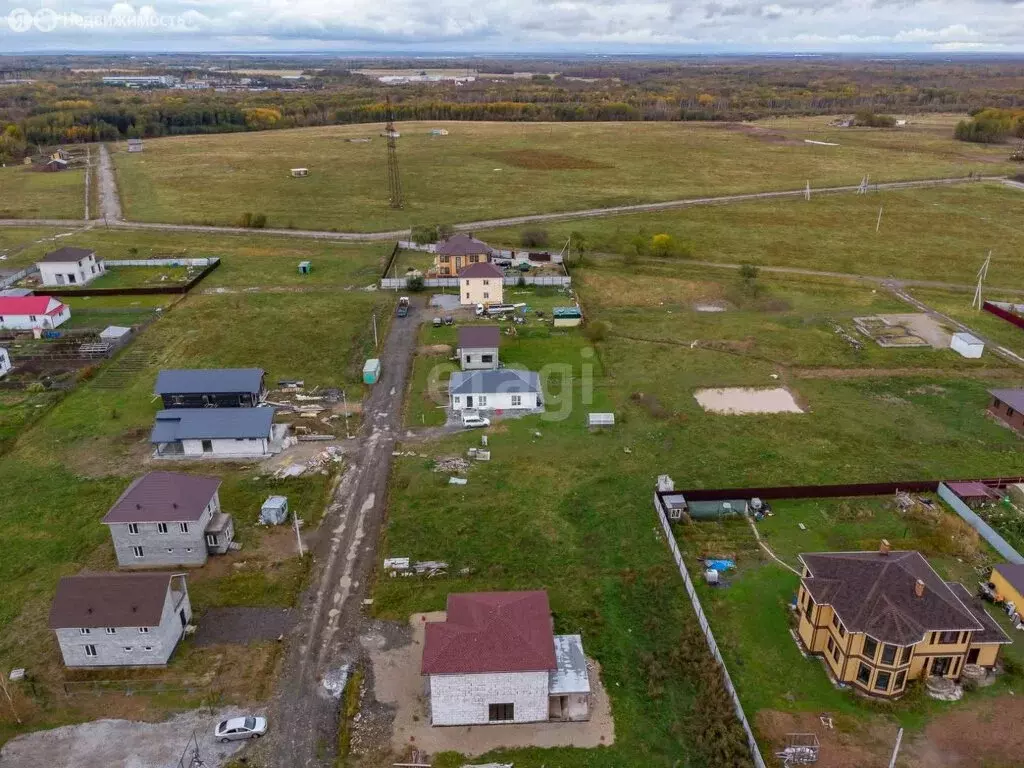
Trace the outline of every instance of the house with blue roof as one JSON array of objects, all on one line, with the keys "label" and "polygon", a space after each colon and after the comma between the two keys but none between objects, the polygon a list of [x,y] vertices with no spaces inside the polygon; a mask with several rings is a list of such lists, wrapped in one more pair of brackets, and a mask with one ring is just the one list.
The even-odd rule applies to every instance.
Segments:
[{"label": "house with blue roof", "polygon": [[266,397],[265,372],[258,368],[225,369],[168,369],[159,372],[154,391],[163,401],[164,408],[249,408],[258,406]]},{"label": "house with blue roof", "polygon": [[287,429],[287,424],[273,425],[275,409],[270,407],[253,408],[182,408],[166,409],[157,413],[150,440],[155,447],[155,456],[165,458],[217,458],[238,459],[261,458],[280,452]]}]

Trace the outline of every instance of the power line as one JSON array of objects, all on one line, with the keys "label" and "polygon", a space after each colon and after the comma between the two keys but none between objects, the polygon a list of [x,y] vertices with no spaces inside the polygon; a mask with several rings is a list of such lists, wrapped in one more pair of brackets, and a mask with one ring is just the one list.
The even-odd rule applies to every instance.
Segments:
[{"label": "power line", "polygon": [[387,109],[387,120],[385,131],[387,150],[387,163],[389,206],[393,209],[402,209],[404,204],[397,154],[397,140],[398,134],[394,124],[394,113],[391,105],[390,96],[386,99]]}]

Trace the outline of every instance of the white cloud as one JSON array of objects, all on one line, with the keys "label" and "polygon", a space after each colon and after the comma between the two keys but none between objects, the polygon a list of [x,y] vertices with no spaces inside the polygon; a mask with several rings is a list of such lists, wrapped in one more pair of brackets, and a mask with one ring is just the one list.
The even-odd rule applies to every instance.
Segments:
[{"label": "white cloud", "polygon": [[[154,49],[163,38],[173,50],[285,49],[490,51],[678,49],[691,50],[893,51],[966,50],[1024,51],[1024,2],[1009,0],[663,0],[433,0],[347,0],[337,3],[320,0],[147,0],[145,5],[105,0],[0,0],[0,50],[85,48]],[[96,17],[149,20],[174,18],[182,21],[169,31],[165,25],[148,23],[110,25],[87,29],[59,27],[50,32],[12,30],[5,22],[8,12],[20,6],[34,13],[43,3],[54,12]]]}]

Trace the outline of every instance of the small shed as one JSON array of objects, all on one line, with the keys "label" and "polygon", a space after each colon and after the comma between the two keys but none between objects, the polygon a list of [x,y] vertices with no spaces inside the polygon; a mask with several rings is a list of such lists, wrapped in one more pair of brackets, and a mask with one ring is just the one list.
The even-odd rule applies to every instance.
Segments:
[{"label": "small shed", "polygon": [[127,151],[131,153],[143,152],[143,143],[141,139],[135,138],[133,139],[127,139]]},{"label": "small shed", "polygon": [[307,275],[311,273],[312,266],[310,261],[301,261],[298,265],[298,270],[300,274]]},{"label": "small shed", "polygon": [[582,322],[582,313],[579,307],[557,307],[553,309],[553,325],[556,327],[574,327],[579,326]]},{"label": "small shed", "polygon": [[105,342],[118,343],[125,341],[132,331],[131,327],[115,326],[109,326],[100,333],[100,339]]},{"label": "small shed", "polygon": [[278,525],[282,524],[287,520],[288,514],[288,499],[284,496],[275,495],[269,497],[262,505],[260,513],[260,523],[267,525]]},{"label": "small shed", "polygon": [[0,379],[12,369],[12,366],[8,350],[6,348],[0,347]]},{"label": "small shed", "polygon": [[953,334],[950,344],[951,348],[965,358],[976,359],[981,357],[984,350],[984,344],[981,340],[969,333],[963,332]]},{"label": "small shed", "polygon": [[363,382],[370,385],[374,384],[378,381],[381,369],[380,359],[372,358],[366,361],[363,368]]},{"label": "small shed", "polygon": [[292,168],[290,172],[292,177],[299,178],[308,176],[309,172],[308,168]]}]

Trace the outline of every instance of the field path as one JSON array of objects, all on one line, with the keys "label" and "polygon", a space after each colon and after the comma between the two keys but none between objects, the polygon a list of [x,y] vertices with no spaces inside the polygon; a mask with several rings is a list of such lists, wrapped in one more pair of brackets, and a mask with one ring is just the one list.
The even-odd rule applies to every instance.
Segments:
[{"label": "field path", "polygon": [[[218,234],[265,235],[339,241],[380,241],[397,240],[410,234],[408,229],[366,233],[272,228],[255,230],[232,227],[123,221],[112,165],[106,147],[101,145],[99,173],[101,215],[105,216],[110,225],[125,229],[140,230],[196,232]],[[803,189],[681,199],[661,202],[529,215],[460,223],[453,226],[456,230],[471,231],[542,222],[570,220],[667,210],[698,206],[730,204],[777,199],[800,199],[806,194]],[[1002,177],[955,177],[951,178],[891,182],[869,185],[868,192],[950,185],[982,181],[1000,181],[1018,187]],[[67,221],[43,219],[1,219],[0,226],[66,226]],[[862,189],[857,185],[812,189],[812,195],[856,193]]]},{"label": "field path", "polygon": [[98,177],[97,181],[99,194],[99,215],[111,223],[122,221],[122,210],[117,188],[113,165],[109,152],[105,144],[99,144],[99,150]]},{"label": "field path", "polygon": [[417,342],[418,327],[426,313],[415,305],[407,318],[395,318],[380,353],[382,374],[363,406],[364,421],[360,438],[351,454],[346,453],[347,470],[334,491],[320,529],[322,535],[312,554],[314,562],[310,585],[301,599],[302,620],[290,637],[275,699],[271,709],[271,730],[264,742],[269,755],[266,765],[306,768],[334,765],[331,754],[337,741],[339,703],[323,686],[324,674],[358,661],[363,654],[358,635],[363,606],[376,563],[376,550],[384,518],[392,453],[402,433],[401,426],[407,377]]}]

